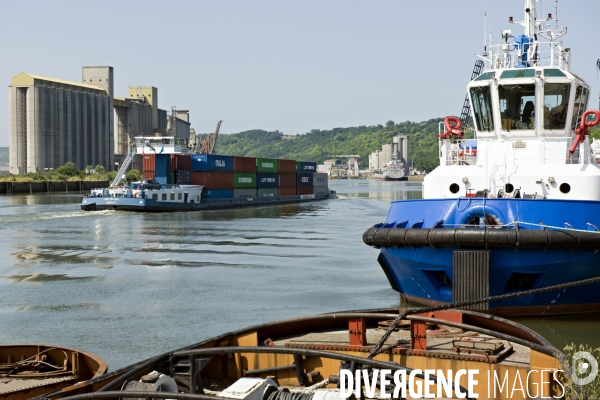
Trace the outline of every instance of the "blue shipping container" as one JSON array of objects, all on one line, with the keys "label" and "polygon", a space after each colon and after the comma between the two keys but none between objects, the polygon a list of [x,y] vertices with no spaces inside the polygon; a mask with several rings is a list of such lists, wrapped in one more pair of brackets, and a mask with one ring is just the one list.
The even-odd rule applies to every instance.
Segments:
[{"label": "blue shipping container", "polygon": [[192,157],[192,172],[233,172],[233,156],[197,154],[193,154]]},{"label": "blue shipping container", "polygon": [[205,189],[202,193],[203,198],[210,199],[226,199],[233,198],[233,190],[231,189]]},{"label": "blue shipping container", "polygon": [[157,154],[155,157],[155,177],[162,177],[166,178],[170,175],[171,171],[170,166],[170,154]]},{"label": "blue shipping container", "polygon": [[300,171],[296,171],[298,172],[302,172],[302,173],[306,172],[310,172],[312,173],[316,172],[316,162],[300,162]]},{"label": "blue shipping container", "polygon": [[274,173],[258,173],[257,176],[257,188],[278,188],[278,174]]},{"label": "blue shipping container", "polygon": [[298,173],[296,174],[297,178],[297,182],[296,183],[297,187],[312,187],[313,185],[313,178],[314,174],[312,173]]}]

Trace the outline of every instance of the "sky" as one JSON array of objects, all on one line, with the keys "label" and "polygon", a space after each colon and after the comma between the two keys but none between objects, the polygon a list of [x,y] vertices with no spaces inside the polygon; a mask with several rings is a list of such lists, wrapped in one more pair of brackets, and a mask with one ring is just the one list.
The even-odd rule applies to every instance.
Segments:
[{"label": "sky", "polygon": [[[128,1],[6,1],[0,2],[0,79],[8,88],[12,77],[22,72],[81,82],[81,66],[114,66],[115,96],[127,96],[129,86],[154,86],[158,88],[158,107],[170,111],[172,106],[190,111],[190,122],[199,134],[214,131],[217,121],[223,120],[221,133],[233,133],[253,129],[278,130],[285,134],[302,134],[314,129],[384,124],[388,121],[421,121],[460,113],[477,53],[482,52],[484,44],[484,12],[493,42],[500,43],[501,30],[511,29],[514,35],[522,33],[521,26],[508,24],[508,16],[523,20],[524,0],[364,0],[327,0],[277,1],[262,0]],[[597,23],[600,7],[599,0],[560,0],[559,8],[560,23],[567,23],[569,33],[562,40],[572,51],[572,69],[592,86],[590,107],[598,107],[598,77],[595,60],[600,59],[600,43]],[[0,99],[0,147],[8,147],[8,89]],[[543,0],[544,13],[554,12],[554,1]]]}]

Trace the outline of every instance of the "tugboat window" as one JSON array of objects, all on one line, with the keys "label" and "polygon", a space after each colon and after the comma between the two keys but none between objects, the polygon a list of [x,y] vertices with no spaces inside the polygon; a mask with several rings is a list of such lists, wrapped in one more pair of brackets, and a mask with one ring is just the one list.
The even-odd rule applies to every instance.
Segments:
[{"label": "tugboat window", "polygon": [[454,183],[452,185],[451,183],[449,190],[452,192],[450,193],[456,194],[459,190],[460,188],[458,184]]},{"label": "tugboat window", "polygon": [[494,129],[491,101],[491,92],[489,86],[485,86],[481,87],[475,87],[471,88],[471,96],[473,105],[474,115],[477,127],[477,130],[484,131],[490,131]]},{"label": "tugboat window", "polygon": [[574,104],[573,112],[572,123],[571,129],[575,130],[578,126],[581,119],[581,117],[585,110],[587,103],[588,93],[588,89],[578,85],[576,89]]},{"label": "tugboat window", "polygon": [[566,117],[571,86],[569,83],[546,83],[544,86],[544,108],[543,112],[544,124],[544,129],[565,129],[566,121]]},{"label": "tugboat window", "polygon": [[502,130],[509,131],[513,129],[519,130],[533,129],[535,124],[535,84],[525,84],[523,85],[501,85],[498,90],[499,95]]}]

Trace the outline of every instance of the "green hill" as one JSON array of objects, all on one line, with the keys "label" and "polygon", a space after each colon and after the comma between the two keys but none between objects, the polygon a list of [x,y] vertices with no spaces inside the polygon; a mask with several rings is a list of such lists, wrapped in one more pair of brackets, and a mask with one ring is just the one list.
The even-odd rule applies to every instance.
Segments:
[{"label": "green hill", "polygon": [[415,168],[430,171],[438,165],[438,146],[437,141],[438,125],[442,118],[421,122],[412,122],[408,121],[397,124],[390,120],[384,125],[351,127],[347,128],[335,128],[331,130],[322,130],[314,129],[307,133],[294,136],[285,136],[279,131],[250,130],[235,134],[219,135],[216,149],[219,154],[243,156],[293,159],[321,163],[331,155],[338,154],[360,154],[364,166],[370,153],[380,148],[384,144],[392,142],[393,135],[406,134],[409,139],[409,146],[410,158],[414,160]]},{"label": "green hill", "polygon": [[[363,126],[324,130],[314,129],[307,133],[293,136],[285,136],[279,131],[250,130],[234,134],[219,135],[216,151],[220,154],[242,156],[291,159],[321,163],[331,155],[338,154],[359,154],[365,167],[369,154],[378,149],[384,144],[392,142],[393,135],[402,134],[407,135],[409,140],[409,162],[414,161],[414,167],[420,170],[430,171],[439,164],[437,136],[439,124],[443,118],[439,118],[421,122],[414,122],[408,121],[400,123],[389,121],[385,125]],[[8,163],[8,148],[4,147],[0,149],[0,163]]]}]

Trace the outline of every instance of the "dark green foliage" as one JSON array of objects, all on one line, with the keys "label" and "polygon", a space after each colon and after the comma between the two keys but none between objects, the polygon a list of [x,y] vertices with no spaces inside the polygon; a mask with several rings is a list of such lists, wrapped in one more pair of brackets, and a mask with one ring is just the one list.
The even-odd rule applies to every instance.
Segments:
[{"label": "dark green foliage", "polygon": [[62,166],[57,168],[56,171],[58,174],[63,175],[68,177],[75,176],[79,174],[79,172],[76,166],[73,162],[67,162],[66,164]]},{"label": "dark green foliage", "polygon": [[132,169],[125,174],[127,183],[128,182],[132,182],[139,181],[142,179],[142,174],[139,170],[135,169]]},{"label": "dark green foliage", "polygon": [[381,125],[344,128],[335,128],[331,130],[324,130],[314,129],[307,133],[294,136],[284,136],[278,131],[270,132],[262,130],[252,130],[234,134],[220,135],[216,150],[219,154],[241,156],[292,159],[300,161],[313,161],[320,163],[335,155],[344,155],[357,154],[361,156],[363,167],[367,165],[369,154],[378,149],[384,144],[392,142],[392,138],[398,134],[406,134],[409,139],[409,148],[410,158],[414,160],[415,168],[429,171],[439,165],[437,136],[439,123],[442,119],[438,118],[418,123],[408,121],[400,123],[388,121],[385,127]]}]

